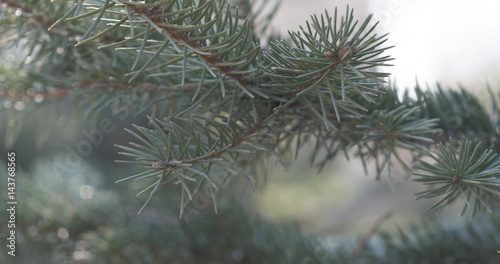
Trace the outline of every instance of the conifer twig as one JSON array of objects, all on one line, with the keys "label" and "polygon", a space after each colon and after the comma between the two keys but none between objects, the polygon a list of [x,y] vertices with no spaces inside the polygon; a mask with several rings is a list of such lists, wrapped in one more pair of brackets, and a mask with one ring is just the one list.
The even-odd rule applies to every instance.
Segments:
[{"label": "conifer twig", "polygon": [[80,84],[70,87],[57,88],[57,89],[49,91],[45,91],[35,92],[30,90],[26,91],[10,90],[0,90],[0,96],[9,99],[13,100],[28,99],[30,100],[40,96],[45,99],[57,99],[65,96],[71,93],[72,90],[76,90],[81,89],[90,88],[94,86],[108,86],[110,90],[133,90],[164,91],[175,91],[179,92],[183,91],[196,92],[197,87],[188,85],[184,86],[176,85],[159,85],[155,86],[141,83],[142,84],[131,84],[119,82],[111,82],[91,82],[83,84]]},{"label": "conifer twig", "polygon": [[384,222],[392,216],[393,212],[392,210],[388,209],[384,211],[378,216],[378,217],[364,236],[360,240],[358,245],[352,252],[349,256],[348,259],[351,261],[355,259],[363,250],[366,246],[370,238],[376,233],[383,223]]},{"label": "conifer twig", "polygon": [[160,9],[155,10],[145,7],[139,7],[122,0],[117,0],[129,8],[134,12],[140,15],[151,23],[154,23],[154,27],[162,30],[168,37],[184,46],[210,65],[218,70],[225,76],[236,81],[245,88],[252,82],[244,78],[246,75],[239,73],[232,73],[234,67],[230,66],[224,65],[225,61],[219,57],[212,57],[210,51],[208,56],[205,52],[202,54],[197,51],[202,49],[203,51],[204,45],[197,41],[193,41],[189,35],[185,33],[178,33],[176,29],[166,26],[168,20],[164,17],[157,15],[161,14]]}]

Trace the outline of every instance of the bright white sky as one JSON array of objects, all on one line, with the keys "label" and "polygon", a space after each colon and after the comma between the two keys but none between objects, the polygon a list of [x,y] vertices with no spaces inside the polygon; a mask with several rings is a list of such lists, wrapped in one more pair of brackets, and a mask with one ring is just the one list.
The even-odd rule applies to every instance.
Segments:
[{"label": "bright white sky", "polygon": [[388,52],[397,60],[393,61],[394,66],[390,70],[395,81],[399,87],[413,87],[417,79],[420,84],[434,85],[438,81],[446,86],[457,87],[460,83],[472,90],[479,89],[488,83],[498,86],[500,78],[500,0],[478,0],[474,1],[446,0],[433,1],[429,0],[357,0],[353,1],[343,0],[283,0],[281,9],[277,16],[275,23],[282,33],[289,29],[296,30],[314,13],[318,14],[323,13],[326,7],[332,13],[336,4],[343,13],[347,4],[354,8],[355,15],[362,19],[369,13],[374,13],[376,19],[380,21],[379,32],[384,33],[390,33],[388,44],[397,46]]}]

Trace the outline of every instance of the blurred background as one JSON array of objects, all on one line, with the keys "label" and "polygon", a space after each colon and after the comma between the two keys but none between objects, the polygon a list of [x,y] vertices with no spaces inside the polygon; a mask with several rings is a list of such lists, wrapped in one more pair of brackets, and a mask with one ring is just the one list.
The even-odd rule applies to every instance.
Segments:
[{"label": "blurred background", "polygon": [[[102,139],[96,145],[85,135],[97,135],[91,125],[99,120],[73,118],[60,130],[55,130],[43,147],[36,147],[33,128],[26,127],[13,148],[17,152],[19,209],[18,216],[20,234],[18,240],[20,253],[34,256],[47,245],[53,250],[50,256],[30,263],[49,263],[60,255],[60,263],[70,263],[65,252],[72,252],[70,258],[77,262],[86,263],[100,254],[99,249],[111,254],[101,256],[100,263],[122,263],[124,256],[131,256],[127,261],[134,262],[133,256],[142,255],[137,263],[153,263],[154,256],[165,254],[189,255],[194,252],[184,252],[180,241],[195,241],[200,246],[216,246],[216,242],[179,229],[213,214],[212,202],[203,200],[197,202],[192,213],[180,220],[178,216],[179,189],[168,189],[155,198],[143,214],[136,215],[147,196],[134,197],[144,186],[138,182],[113,183],[134,173],[129,166],[115,163],[115,159],[121,159],[114,144],[125,144],[133,139],[122,129],[132,128],[131,123],[145,125],[143,118],[130,116],[124,121],[105,112],[98,119],[109,118],[114,128],[110,133],[102,133]],[[389,71],[393,74],[390,81],[402,90],[413,87],[417,82],[432,89],[436,82],[453,90],[461,86],[476,92],[479,97],[484,96],[487,86],[498,88],[500,60],[500,15],[500,1],[490,1],[370,0],[344,1],[322,0],[283,0],[272,27],[283,35],[289,30],[297,30],[313,14],[322,14],[326,7],[331,15],[336,5],[342,14],[347,6],[354,8],[354,15],[362,20],[372,12],[380,34],[390,33],[386,45],[395,47],[387,52],[395,58]],[[319,174],[308,165],[308,151],[304,150],[297,160],[285,168],[276,162],[270,162],[271,168],[255,193],[244,187],[235,187],[236,195],[226,187],[220,195],[233,198],[223,200],[217,218],[223,218],[231,211],[237,210],[231,200],[239,200],[238,204],[251,204],[258,215],[275,222],[288,222],[312,234],[359,235],[365,234],[377,217],[390,209],[394,215],[383,224],[386,229],[413,223],[424,214],[431,201],[414,201],[413,194],[423,187],[408,180],[408,173],[395,166],[391,178],[385,177],[376,182],[374,172],[366,175],[360,163],[353,156],[349,161],[342,155]],[[92,142],[86,155],[74,155],[83,142]],[[242,251],[235,247],[226,253],[234,260],[242,259]],[[165,243],[165,237],[177,239]],[[7,153],[2,143],[0,153]],[[6,183],[3,179],[0,185],[3,189]],[[2,242],[6,234],[2,230]],[[133,244],[124,242],[134,240]]]}]

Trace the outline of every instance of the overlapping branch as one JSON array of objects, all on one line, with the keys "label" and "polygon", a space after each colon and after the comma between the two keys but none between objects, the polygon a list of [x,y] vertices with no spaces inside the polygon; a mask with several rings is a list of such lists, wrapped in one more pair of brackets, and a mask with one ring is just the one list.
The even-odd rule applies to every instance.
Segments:
[{"label": "overlapping branch", "polygon": [[[217,56],[213,56],[219,52],[214,51],[220,48],[216,47],[211,47],[203,44],[198,40],[190,36],[185,28],[175,22],[171,23],[167,18],[168,14],[164,14],[165,10],[162,10],[161,6],[138,5],[133,2],[123,1],[119,1],[144,18],[149,22],[153,24],[155,29],[159,29],[171,37],[166,37],[174,40],[179,44],[185,47],[195,54],[201,59],[223,73],[226,76],[237,81],[241,84],[246,86],[252,82],[252,81],[246,78],[247,74],[239,73],[236,67],[231,65],[232,64],[238,65],[238,63],[230,63]],[[239,44],[239,40],[238,39],[242,33],[244,37],[249,36],[243,32],[248,31],[248,24],[245,22],[244,26],[239,29],[239,33],[231,36],[232,41],[228,41],[224,46],[235,46]],[[252,49],[247,48],[248,55],[243,57],[255,57],[259,51],[258,46]],[[197,10],[192,12],[203,12],[202,8],[210,8],[209,6],[205,7],[208,4],[204,4]],[[227,7],[223,4],[217,7],[221,10]],[[216,5],[214,1],[208,1],[205,3],[211,3],[212,5]],[[212,22],[202,26],[206,27],[210,26]]]},{"label": "overlapping branch", "polygon": [[[215,195],[218,186],[214,171],[221,168],[225,173],[225,178],[243,173],[251,185],[256,180],[238,165],[239,154],[250,154],[257,151],[266,151],[272,153],[274,151],[252,139],[266,134],[262,131],[266,125],[263,118],[255,123],[252,119],[240,120],[241,124],[232,121],[228,124],[224,124],[211,118],[201,116],[197,118],[185,119],[178,119],[150,120],[154,129],[136,126],[141,135],[129,130],[126,130],[139,140],[141,144],[131,143],[132,147],[117,145],[123,150],[120,154],[134,158],[136,161],[117,161],[119,162],[143,166],[145,171],[125,178],[117,182],[134,179],[139,180],[154,178],[154,183],[139,193],[150,191],[150,196],[141,210],[148,204],[159,188],[167,184],[177,182],[182,184],[181,217],[184,208],[204,186],[208,186],[216,209]],[[192,192],[188,182],[198,183]]]},{"label": "overlapping branch", "polygon": [[[5,87],[0,93],[6,105],[11,107],[7,101],[38,102],[49,99],[56,101],[71,93],[81,95],[78,105],[89,104],[84,113],[95,113],[108,106],[129,107],[138,115],[151,107],[154,114],[161,103],[163,120],[150,119],[154,129],[136,127],[143,135],[134,134],[142,144],[132,143],[133,147],[122,147],[124,154],[137,159],[130,163],[146,166],[145,171],[126,179],[155,179],[154,183],[143,191],[151,191],[150,199],[160,186],[177,181],[183,186],[182,200],[194,196],[189,182],[196,182],[195,192],[207,182],[215,193],[216,187],[210,181],[215,166],[229,175],[242,173],[251,178],[240,165],[240,155],[264,151],[278,157],[295,147],[296,155],[307,140],[315,140],[310,161],[321,168],[338,154],[357,147],[355,154],[365,163],[370,159],[376,159],[378,179],[386,165],[389,170],[392,156],[405,164],[397,150],[402,149],[431,157],[439,156],[432,149],[433,141],[445,141],[450,137],[480,141],[498,151],[500,122],[491,119],[484,107],[468,92],[424,92],[417,87],[417,98],[398,98],[395,91],[381,87],[388,74],[380,71],[391,59],[385,52],[386,35],[378,36],[370,17],[359,23],[353,19],[353,11],[348,8],[344,16],[338,18],[337,13],[314,16],[297,32],[290,32],[289,38],[271,42],[268,53],[261,50],[252,20],[244,19],[242,13],[255,15],[248,2],[243,13],[221,0],[169,0],[147,1],[106,0],[73,2],[67,10],[57,9],[57,14],[64,13],[57,21],[37,11],[33,2],[20,3],[2,0],[3,6],[12,11],[19,8],[20,21],[27,18],[43,28],[41,32],[15,24],[16,15],[10,14],[3,31],[7,36],[1,44],[12,43],[16,35],[28,40],[30,58],[44,63],[45,68],[27,60],[20,71],[10,69]],[[21,128],[17,111],[22,108],[19,102],[17,109],[10,108],[9,112],[18,122],[7,134],[12,135]],[[446,178],[456,185],[464,182],[461,177],[447,173]],[[426,176],[431,183],[443,176],[435,170]],[[443,159],[441,167],[452,167],[451,160]],[[481,182],[481,188],[498,187]],[[498,181],[498,176],[490,175],[492,181]],[[264,133],[274,140],[264,140]],[[323,156],[319,155],[323,149],[327,153]],[[260,140],[249,139],[255,136]]]}]

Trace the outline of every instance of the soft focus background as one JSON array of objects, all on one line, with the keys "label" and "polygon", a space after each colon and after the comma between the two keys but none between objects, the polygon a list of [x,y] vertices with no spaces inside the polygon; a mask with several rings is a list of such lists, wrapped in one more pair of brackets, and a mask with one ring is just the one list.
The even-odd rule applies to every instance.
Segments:
[{"label": "soft focus background", "polygon": [[[18,199],[24,204],[18,212],[19,227],[27,236],[19,238],[19,243],[51,243],[63,251],[66,241],[75,240],[73,259],[84,260],[97,253],[89,250],[89,241],[116,250],[126,249],[135,254],[157,254],[141,246],[142,240],[152,244],[166,237],[180,235],[171,227],[167,233],[158,233],[158,227],[167,222],[176,226],[189,225],[177,217],[179,192],[157,197],[142,216],[136,214],[146,197],[134,197],[141,186],[136,183],[113,183],[118,179],[131,175],[130,167],[114,163],[118,151],[114,144],[125,144],[132,139],[124,132],[123,127],[132,128],[131,123],[145,125],[142,119],[133,119],[131,114],[125,122],[105,114],[99,118],[110,118],[115,129],[110,133],[103,133],[99,143],[93,144],[88,154],[77,157],[72,154],[83,141],[89,141],[85,134],[92,134],[91,123],[97,120],[82,120],[77,116],[61,130],[54,131],[48,142],[41,148],[36,148],[33,130],[25,130],[14,147],[17,153],[19,177],[26,177],[19,184]],[[437,81],[448,88],[466,87],[482,98],[487,86],[498,87],[500,60],[500,1],[474,1],[386,0],[344,1],[322,0],[284,0],[272,27],[283,35],[289,30],[297,30],[313,14],[322,14],[326,7],[331,15],[336,5],[342,15],[347,5],[353,8],[356,17],[363,19],[371,12],[380,23],[378,29],[381,34],[389,33],[388,46],[396,46],[387,52],[394,57],[391,81],[401,89],[412,88],[417,81],[431,90]],[[381,181],[375,181],[374,173],[365,174],[360,163],[353,156],[349,161],[342,155],[319,174],[308,165],[309,152],[304,150],[297,161],[284,168],[278,165],[270,169],[267,181],[260,184],[258,192],[234,199],[254,199],[259,213],[272,220],[293,222],[301,229],[320,234],[364,234],[377,217],[388,209],[395,213],[383,226],[388,229],[414,222],[418,215],[426,214],[430,201],[414,201],[413,194],[423,187],[410,181],[406,172],[395,165],[391,178],[384,176]],[[121,242],[139,234],[152,237],[133,237],[137,244],[120,246]],[[118,228],[137,233],[112,233],[108,227],[109,223]],[[204,201],[197,209],[212,212],[211,204]],[[49,231],[54,234],[45,242],[39,234]],[[95,228],[95,233],[80,235],[78,229],[82,231]],[[51,167],[44,166],[42,161],[50,161]],[[69,229],[78,219],[77,229]],[[45,218],[43,223],[29,220]],[[59,205],[58,209],[47,209],[52,205]],[[25,253],[31,249],[20,246]],[[0,144],[1,153],[7,153]],[[225,213],[219,213],[222,219]],[[105,203],[108,207],[99,206]]]}]

